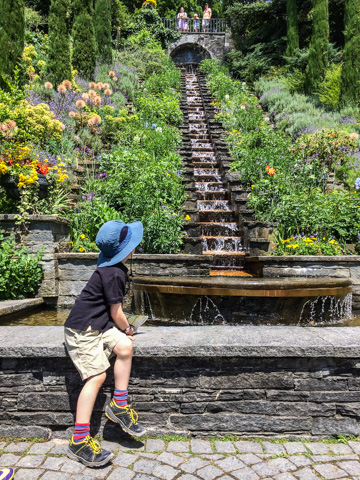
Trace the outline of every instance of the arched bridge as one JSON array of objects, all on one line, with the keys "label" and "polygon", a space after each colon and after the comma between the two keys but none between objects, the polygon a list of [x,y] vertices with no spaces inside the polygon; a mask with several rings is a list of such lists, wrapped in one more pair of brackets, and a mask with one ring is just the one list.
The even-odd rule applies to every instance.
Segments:
[{"label": "arched bridge", "polygon": [[[222,62],[227,54],[232,50],[233,44],[230,32],[226,28],[224,19],[212,19],[210,25],[209,32],[194,32],[190,21],[189,32],[182,32],[181,37],[169,44],[167,52],[172,58],[176,64],[192,62],[199,63],[202,59],[215,58]],[[176,19],[164,19],[163,20],[165,27],[176,29]]]}]

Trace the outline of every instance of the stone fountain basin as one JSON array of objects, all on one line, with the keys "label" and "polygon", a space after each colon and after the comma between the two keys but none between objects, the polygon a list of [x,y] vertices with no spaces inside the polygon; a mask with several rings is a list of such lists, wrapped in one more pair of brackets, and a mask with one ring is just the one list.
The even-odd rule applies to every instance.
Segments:
[{"label": "stone fountain basin", "polygon": [[173,277],[165,276],[136,276],[133,282],[134,290],[156,293],[199,295],[230,296],[253,297],[309,297],[346,295],[352,292],[352,283],[350,279],[318,278],[300,278],[296,277],[278,278],[253,278],[241,277],[237,278],[223,277],[187,277],[177,276]]}]

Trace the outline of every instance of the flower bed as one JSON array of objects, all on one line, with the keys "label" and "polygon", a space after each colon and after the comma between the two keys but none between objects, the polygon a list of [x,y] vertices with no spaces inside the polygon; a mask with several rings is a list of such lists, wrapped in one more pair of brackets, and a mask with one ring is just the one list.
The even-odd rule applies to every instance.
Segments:
[{"label": "flower bed", "polygon": [[[325,246],[322,241],[308,242],[297,242],[298,247],[291,247],[291,254],[335,254],[346,251],[345,243],[357,243],[360,226],[360,201],[358,189],[360,185],[359,158],[358,135],[356,131],[324,128],[316,132],[304,134],[295,140],[271,123],[271,118],[263,110],[259,99],[249,91],[246,84],[232,79],[225,68],[212,61],[203,61],[202,71],[206,73],[210,90],[213,95],[217,112],[216,117],[222,120],[224,126],[227,130],[227,138],[234,160],[231,169],[239,172],[242,183],[251,187],[250,207],[254,209],[256,220],[278,222],[279,253],[284,252],[283,242],[297,235],[307,238],[316,234],[319,239],[326,238]],[[328,187],[328,179],[331,175],[339,181],[330,191]],[[339,249],[329,246],[339,244]]]}]

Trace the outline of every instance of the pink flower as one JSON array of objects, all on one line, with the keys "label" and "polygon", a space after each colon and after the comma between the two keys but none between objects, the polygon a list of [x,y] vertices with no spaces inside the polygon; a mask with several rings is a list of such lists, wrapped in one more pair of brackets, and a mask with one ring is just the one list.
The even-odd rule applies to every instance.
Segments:
[{"label": "pink flower", "polygon": [[350,136],[351,139],[356,140],[360,137],[359,136],[358,134],[354,132],[355,133],[351,133]]},{"label": "pink flower", "polygon": [[112,95],[112,91],[110,89],[106,89],[104,92],[105,95],[107,96],[111,96]]},{"label": "pink flower", "polygon": [[85,103],[83,100],[77,100],[76,103],[76,107],[80,109],[84,108],[86,104]]},{"label": "pink flower", "polygon": [[53,86],[51,82],[45,82],[44,86],[46,89],[50,89],[49,90],[53,88]]},{"label": "pink flower", "polygon": [[88,125],[91,126],[100,125],[101,123],[101,117],[97,115],[93,115],[95,116],[90,117],[88,121]]},{"label": "pink flower", "polygon": [[76,114],[75,112],[71,111],[69,113],[69,117],[74,118],[75,118]]},{"label": "pink flower", "polygon": [[67,89],[66,88],[63,84],[61,84],[57,87],[57,91],[62,94],[66,93]]},{"label": "pink flower", "polygon": [[89,84],[89,88],[92,89],[96,88],[96,83],[94,82],[90,82]]},{"label": "pink flower", "polygon": [[115,72],[114,71],[110,71],[109,74],[110,77],[115,77]]},{"label": "pink flower", "polygon": [[89,94],[87,93],[83,93],[82,96],[82,98],[86,103],[89,99]]},{"label": "pink flower", "polygon": [[103,86],[104,89],[108,89],[109,88],[109,84],[108,83],[104,83]]},{"label": "pink flower", "polygon": [[115,81],[116,83],[118,79],[115,75],[113,78],[114,83]]},{"label": "pink flower", "polygon": [[71,90],[72,86],[72,83],[68,80],[64,80],[62,83],[65,87],[67,90]]},{"label": "pink flower", "polygon": [[89,90],[88,94],[89,94],[90,99],[91,99],[97,96],[97,93],[93,90]]},{"label": "pink flower", "polygon": [[102,82],[98,82],[95,88],[95,89],[100,90],[103,88],[103,84]]}]

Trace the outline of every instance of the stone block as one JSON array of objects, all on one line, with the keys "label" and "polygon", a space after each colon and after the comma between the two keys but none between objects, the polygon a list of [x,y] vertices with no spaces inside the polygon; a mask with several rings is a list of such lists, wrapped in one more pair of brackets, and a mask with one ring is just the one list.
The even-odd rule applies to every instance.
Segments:
[{"label": "stone block", "polygon": [[256,415],[248,415],[226,414],[222,415],[220,421],[218,415],[203,414],[205,415],[189,415],[185,416],[175,415],[170,415],[170,422],[176,428],[180,428],[184,430],[203,432],[208,432],[210,431],[223,433],[224,432],[250,433],[263,432],[265,433],[274,432],[278,433],[283,432],[307,432],[311,430],[312,422],[312,418],[304,416],[300,418],[296,417],[271,417]]},{"label": "stone block", "polygon": [[258,372],[260,373],[255,372],[251,374],[247,373],[240,373],[237,375],[225,375],[227,376],[219,375],[209,377],[205,375],[201,376],[199,383],[201,388],[210,389],[229,389],[233,388],[240,389],[253,389],[269,388],[290,389],[294,388],[294,379],[292,374],[286,372],[282,373],[272,372],[266,373]]},{"label": "stone block", "polygon": [[333,436],[337,435],[358,436],[360,432],[359,425],[355,419],[351,418],[328,418],[324,417],[322,418],[315,418],[313,421],[313,425],[311,431],[312,435],[322,435]]},{"label": "stone block", "polygon": [[48,428],[36,426],[25,426],[15,425],[11,426],[5,425],[0,425],[0,436],[6,437],[29,438],[33,438],[37,437],[46,439],[46,440],[50,439],[52,435],[52,431]]}]

